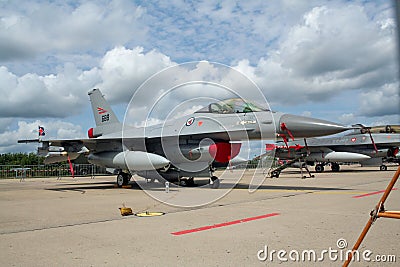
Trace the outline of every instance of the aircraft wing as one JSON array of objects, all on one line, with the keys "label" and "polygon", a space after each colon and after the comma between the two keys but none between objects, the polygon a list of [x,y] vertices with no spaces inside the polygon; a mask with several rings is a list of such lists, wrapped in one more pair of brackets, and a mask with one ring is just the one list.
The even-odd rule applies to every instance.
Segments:
[{"label": "aircraft wing", "polygon": [[[122,151],[122,139],[125,146],[127,146],[129,150],[143,150],[145,145],[151,148],[152,144],[158,144],[162,141],[160,137],[152,137],[148,138],[140,137],[139,136],[122,138],[121,135],[116,135],[112,136],[104,136],[96,138],[80,139],[48,140],[40,142],[47,144],[45,146],[50,147],[48,146],[63,147],[68,152],[79,152],[85,147],[92,152],[115,151]],[[235,134],[235,131],[218,131],[211,133],[204,133],[164,137],[165,140],[179,138],[179,141],[186,140],[190,140],[195,143],[196,141],[201,142],[199,141],[205,138],[209,138],[215,141],[229,141],[231,136]],[[240,132],[243,133],[242,129]]]},{"label": "aircraft wing", "polygon": [[[381,147],[385,147],[400,146],[400,134],[372,134],[373,139],[367,134],[360,134],[358,135],[348,135],[340,137],[326,138],[306,138],[307,147],[312,150],[321,148],[322,149],[325,147],[333,150],[337,147],[358,146],[372,146],[373,144],[372,139],[376,145]],[[297,140],[288,143],[291,145],[296,144],[298,145],[305,146],[304,140]],[[286,145],[282,142],[277,143],[281,146]]]}]

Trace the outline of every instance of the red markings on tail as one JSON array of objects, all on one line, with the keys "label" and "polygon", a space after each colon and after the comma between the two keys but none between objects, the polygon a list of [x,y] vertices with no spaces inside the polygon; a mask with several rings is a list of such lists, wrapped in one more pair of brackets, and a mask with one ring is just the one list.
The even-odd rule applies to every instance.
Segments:
[{"label": "red markings on tail", "polygon": [[108,112],[108,111],[100,107],[97,107],[98,114],[103,114]]}]

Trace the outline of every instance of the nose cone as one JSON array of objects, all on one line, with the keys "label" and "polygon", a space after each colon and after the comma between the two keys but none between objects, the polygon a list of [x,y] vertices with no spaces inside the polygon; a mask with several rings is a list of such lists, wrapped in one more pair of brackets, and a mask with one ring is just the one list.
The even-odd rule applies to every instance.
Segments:
[{"label": "nose cone", "polygon": [[290,132],[295,138],[314,137],[334,134],[342,132],[347,130],[352,129],[343,125],[328,121],[319,119],[288,114],[281,115],[279,122],[279,126],[278,133],[287,134],[289,130]]}]

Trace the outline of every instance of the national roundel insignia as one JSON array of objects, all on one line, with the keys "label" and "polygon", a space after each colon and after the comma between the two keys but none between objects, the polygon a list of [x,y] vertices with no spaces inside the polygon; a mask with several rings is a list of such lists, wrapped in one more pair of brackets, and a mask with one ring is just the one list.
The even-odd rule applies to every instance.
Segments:
[{"label": "national roundel insignia", "polygon": [[188,126],[192,125],[195,120],[195,119],[196,118],[193,117],[189,118],[186,122],[186,126]]}]

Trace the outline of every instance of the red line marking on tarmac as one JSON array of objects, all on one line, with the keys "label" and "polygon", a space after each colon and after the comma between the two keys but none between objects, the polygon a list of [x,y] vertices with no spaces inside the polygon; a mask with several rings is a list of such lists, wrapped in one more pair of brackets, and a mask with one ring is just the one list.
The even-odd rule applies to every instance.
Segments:
[{"label": "red line marking on tarmac", "polygon": [[[353,196],[352,198],[360,198],[373,195],[382,193],[386,191],[387,190],[382,190],[378,191],[365,194]],[[397,190],[397,188],[393,188],[392,190]]]},{"label": "red line marking on tarmac", "polygon": [[175,232],[171,233],[172,235],[176,235],[176,236],[193,233],[222,227],[238,224],[266,218],[276,216],[281,214],[278,213],[269,213],[271,214],[266,214],[254,217],[251,217],[233,221],[217,224],[202,227],[191,229]]}]

